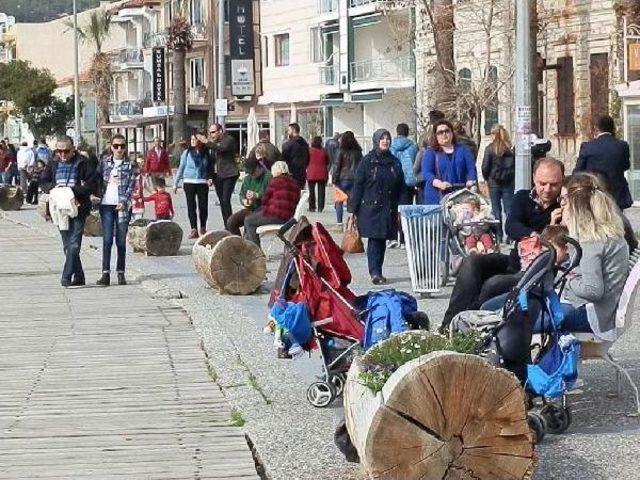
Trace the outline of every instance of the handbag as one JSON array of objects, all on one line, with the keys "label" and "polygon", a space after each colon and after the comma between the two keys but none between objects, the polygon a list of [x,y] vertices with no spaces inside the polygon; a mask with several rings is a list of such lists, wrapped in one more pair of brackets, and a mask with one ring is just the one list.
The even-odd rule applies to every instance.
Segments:
[{"label": "handbag", "polygon": [[351,219],[347,224],[346,230],[344,234],[343,240],[341,246],[342,250],[346,253],[350,253],[355,254],[364,252],[364,246],[356,225]]},{"label": "handbag", "polygon": [[339,188],[335,186],[334,187],[334,199],[335,203],[344,203],[348,201],[348,196],[344,191]]}]

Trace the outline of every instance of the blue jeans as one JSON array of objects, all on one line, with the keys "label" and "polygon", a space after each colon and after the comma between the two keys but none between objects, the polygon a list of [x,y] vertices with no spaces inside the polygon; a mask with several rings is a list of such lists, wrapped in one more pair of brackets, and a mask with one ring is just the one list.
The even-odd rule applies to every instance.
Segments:
[{"label": "blue jeans", "polygon": [[492,213],[495,219],[500,221],[500,225],[498,233],[499,238],[503,239],[503,211],[505,220],[510,211],[514,193],[514,189],[512,186],[506,187],[494,186],[490,186],[489,189],[492,209]]},{"label": "blue jeans", "polygon": [[86,216],[78,216],[69,220],[69,229],[64,231],[60,231],[65,259],[62,276],[62,280],[70,282],[74,280],[78,282],[86,280],[85,278],[80,256],[81,247],[84,227]]},{"label": "blue jeans", "polygon": [[[340,181],[338,187],[341,190],[348,195],[349,195],[353,187],[353,181]],[[343,223],[344,209],[343,203],[335,203],[337,223]]]},{"label": "blue jeans", "polygon": [[124,221],[120,221],[119,217],[119,213],[114,205],[100,205],[100,213],[103,230],[103,242],[102,269],[103,273],[110,273],[111,252],[114,238],[115,235],[115,240],[117,252],[117,262],[116,271],[122,273],[125,271],[126,253],[126,240],[128,229],[129,220],[128,215]]}]

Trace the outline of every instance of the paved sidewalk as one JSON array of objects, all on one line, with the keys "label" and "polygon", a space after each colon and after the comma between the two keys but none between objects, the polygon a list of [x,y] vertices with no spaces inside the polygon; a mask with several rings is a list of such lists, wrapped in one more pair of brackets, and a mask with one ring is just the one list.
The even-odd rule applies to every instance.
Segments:
[{"label": "paved sidewalk", "polygon": [[[62,289],[59,284],[62,259],[60,241],[35,230],[0,218],[0,467],[0,479],[43,479],[199,479],[212,478],[257,479],[256,469],[242,429],[230,425],[231,411],[221,391],[208,375],[205,356],[200,347],[200,339],[186,314],[180,307],[154,299],[139,286],[100,288]],[[91,280],[98,276],[98,258],[92,255],[83,257]]]}]

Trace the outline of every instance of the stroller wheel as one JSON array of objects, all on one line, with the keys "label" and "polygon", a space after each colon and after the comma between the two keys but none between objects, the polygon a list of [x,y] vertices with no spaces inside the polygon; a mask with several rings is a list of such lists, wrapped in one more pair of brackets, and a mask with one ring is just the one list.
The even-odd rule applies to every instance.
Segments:
[{"label": "stroller wheel", "polygon": [[537,444],[541,443],[546,433],[546,420],[540,413],[531,411],[527,415],[527,421],[530,428],[534,436],[534,443]]},{"label": "stroller wheel", "polygon": [[328,406],[336,397],[336,393],[333,384],[322,381],[317,381],[308,386],[306,397],[310,404],[318,408],[323,408]]},{"label": "stroller wheel", "polygon": [[546,404],[541,411],[541,414],[544,418],[547,424],[549,433],[556,434],[564,433],[570,426],[572,419],[570,409],[567,407],[563,408],[553,404]]},{"label": "stroller wheel", "polygon": [[332,385],[334,389],[336,398],[342,395],[344,390],[346,378],[345,374],[340,373],[329,376],[329,381]]}]

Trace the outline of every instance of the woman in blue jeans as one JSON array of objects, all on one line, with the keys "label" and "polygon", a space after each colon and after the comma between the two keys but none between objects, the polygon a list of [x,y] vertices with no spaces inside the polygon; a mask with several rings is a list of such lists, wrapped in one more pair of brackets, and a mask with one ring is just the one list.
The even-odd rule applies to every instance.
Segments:
[{"label": "woman in blue jeans", "polygon": [[125,273],[126,251],[126,242],[129,220],[129,209],[136,180],[139,174],[138,165],[126,156],[126,138],[120,134],[115,134],[111,140],[111,154],[102,157],[98,167],[98,180],[102,182],[99,191],[101,197],[100,208],[100,213],[103,230],[102,277],[97,281],[97,285],[104,286],[110,286],[111,254],[114,238],[117,251],[117,263],[116,268],[119,285],[126,285]]},{"label": "woman in blue jeans", "polygon": [[492,208],[492,213],[495,219],[500,221],[498,236],[501,242],[503,237],[503,220],[509,213],[515,189],[515,160],[511,142],[508,132],[500,125],[494,125],[491,131],[492,143],[486,147],[481,169],[484,179],[488,185]]},{"label": "woman in blue jeans", "polygon": [[[362,159],[362,149],[358,143],[352,131],[346,131],[341,135],[339,145],[339,150],[332,176],[332,181],[333,185],[340,189],[348,196],[350,196],[354,183],[355,173],[359,164]],[[336,216],[338,226],[343,224],[344,207],[343,202],[335,202]]]}]

